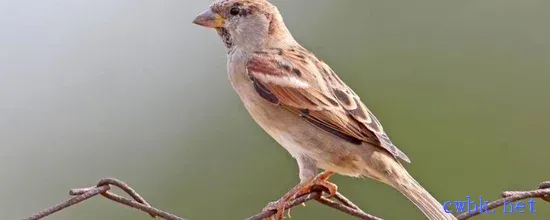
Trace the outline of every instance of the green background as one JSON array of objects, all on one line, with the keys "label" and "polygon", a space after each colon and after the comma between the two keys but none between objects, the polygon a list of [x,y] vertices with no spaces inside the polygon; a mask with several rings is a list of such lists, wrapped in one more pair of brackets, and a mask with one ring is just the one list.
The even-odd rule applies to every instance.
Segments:
[{"label": "green background", "polygon": [[[260,129],[249,116],[227,81],[225,51],[214,31],[192,25],[191,20],[210,4],[209,0],[186,1],[106,0],[84,1],[19,1],[1,0],[0,5],[0,180],[0,219],[20,219],[68,198],[68,189],[93,185],[102,177],[113,176],[129,183],[154,206],[192,220],[211,219],[241,219],[259,212],[266,203],[278,198],[298,181],[296,164],[286,151]],[[466,196],[497,199],[502,191],[532,189],[545,180],[550,180],[549,158],[550,104],[550,2],[546,0],[382,1],[336,0],[275,0],[295,38],[329,64],[356,91],[379,118],[392,139],[414,162],[406,167],[439,201],[464,200]],[[339,185],[339,190],[371,214],[387,219],[423,219],[421,213],[395,190],[371,180],[336,176],[332,180]],[[150,219],[147,215],[101,198],[96,198],[54,215],[47,219]],[[343,213],[309,202],[307,207],[298,207],[292,211],[293,219],[352,219]],[[535,204],[537,214],[491,215],[476,217],[480,219],[550,219],[550,205],[538,199]]]}]

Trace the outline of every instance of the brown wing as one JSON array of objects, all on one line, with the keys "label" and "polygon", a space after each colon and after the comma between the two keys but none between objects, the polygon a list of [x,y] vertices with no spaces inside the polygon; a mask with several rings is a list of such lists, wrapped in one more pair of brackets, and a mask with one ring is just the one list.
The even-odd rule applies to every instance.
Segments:
[{"label": "brown wing", "polygon": [[247,64],[248,73],[259,95],[271,102],[302,116],[316,126],[339,137],[356,144],[367,142],[382,147],[405,161],[410,162],[407,156],[392,144],[379,122],[360,100],[358,96],[344,83],[337,76],[326,64],[320,61],[308,51],[300,47],[283,50],[275,48],[256,52],[254,57]]}]

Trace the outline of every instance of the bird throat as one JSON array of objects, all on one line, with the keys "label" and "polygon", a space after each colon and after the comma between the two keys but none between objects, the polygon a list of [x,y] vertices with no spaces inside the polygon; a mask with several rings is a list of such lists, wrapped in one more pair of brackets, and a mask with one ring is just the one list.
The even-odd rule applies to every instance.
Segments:
[{"label": "bird throat", "polygon": [[222,27],[220,28],[216,28],[216,30],[218,34],[221,38],[225,45],[227,49],[230,49],[233,45],[233,43],[231,41],[231,36],[227,29]]}]

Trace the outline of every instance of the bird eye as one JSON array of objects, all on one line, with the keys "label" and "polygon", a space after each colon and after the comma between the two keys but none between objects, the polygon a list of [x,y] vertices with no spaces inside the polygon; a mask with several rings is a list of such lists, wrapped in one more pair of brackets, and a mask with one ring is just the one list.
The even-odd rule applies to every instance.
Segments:
[{"label": "bird eye", "polygon": [[236,7],[234,7],[230,9],[230,14],[234,16],[238,15],[240,13],[240,9]]}]

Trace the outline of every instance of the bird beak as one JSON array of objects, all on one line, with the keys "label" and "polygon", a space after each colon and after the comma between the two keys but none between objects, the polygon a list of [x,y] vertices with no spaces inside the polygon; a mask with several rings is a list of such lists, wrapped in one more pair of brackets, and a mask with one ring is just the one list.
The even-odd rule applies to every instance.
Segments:
[{"label": "bird beak", "polygon": [[193,21],[193,23],[202,26],[210,28],[218,28],[223,27],[225,20],[223,17],[216,13],[212,12],[212,10],[208,9],[197,16]]}]

